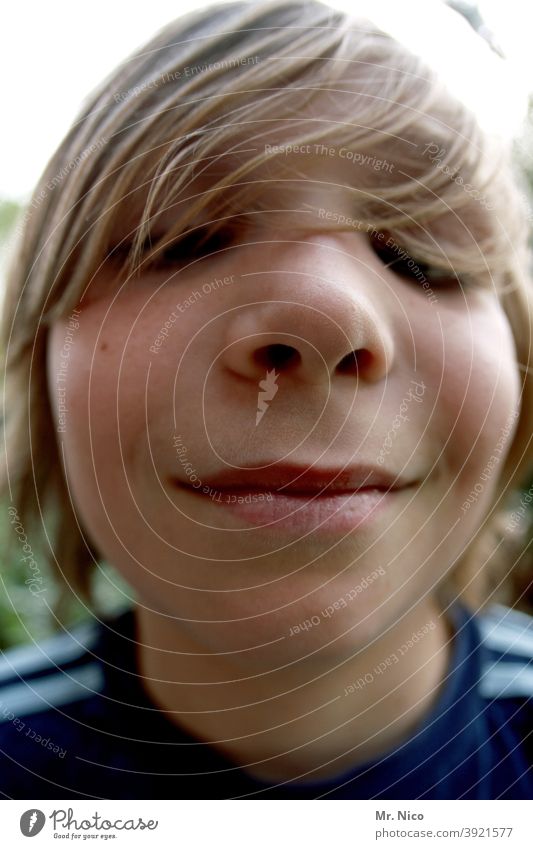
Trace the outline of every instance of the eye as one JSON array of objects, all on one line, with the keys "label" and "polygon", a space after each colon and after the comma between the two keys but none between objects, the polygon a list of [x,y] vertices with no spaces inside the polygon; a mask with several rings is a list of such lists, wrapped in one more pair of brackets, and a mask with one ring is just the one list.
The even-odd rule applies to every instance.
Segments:
[{"label": "eye", "polygon": [[181,265],[201,257],[207,257],[235,244],[236,238],[235,228],[221,227],[213,231],[209,226],[200,226],[179,237],[154,255],[153,259],[149,260],[149,265],[156,268]]},{"label": "eye", "polygon": [[452,269],[429,264],[412,256],[395,239],[390,233],[374,231],[369,237],[370,244],[375,254],[385,266],[401,277],[415,281],[425,288],[430,284],[440,288],[457,287],[465,284],[465,279],[453,273]]}]

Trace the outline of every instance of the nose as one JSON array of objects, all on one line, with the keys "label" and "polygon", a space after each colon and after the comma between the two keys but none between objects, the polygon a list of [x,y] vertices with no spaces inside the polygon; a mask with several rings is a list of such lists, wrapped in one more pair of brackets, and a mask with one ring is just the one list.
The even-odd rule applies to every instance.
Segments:
[{"label": "nose", "polygon": [[[370,382],[382,380],[391,368],[394,354],[393,338],[385,307],[374,303],[377,297],[382,298],[383,292],[375,288],[379,280],[365,265],[351,257],[327,257],[322,245],[312,274],[309,266],[315,245],[306,254],[306,270],[299,271],[295,262],[291,260],[289,273],[263,271],[256,279],[269,300],[249,302],[230,311],[224,349],[221,355],[225,367],[238,376],[255,382],[264,377],[266,369],[309,384],[329,383],[341,376],[350,376]],[[326,261],[329,279],[318,274]],[[331,268],[334,262],[336,269],[335,281],[331,281]],[[249,277],[250,291],[254,284],[254,274]]]}]

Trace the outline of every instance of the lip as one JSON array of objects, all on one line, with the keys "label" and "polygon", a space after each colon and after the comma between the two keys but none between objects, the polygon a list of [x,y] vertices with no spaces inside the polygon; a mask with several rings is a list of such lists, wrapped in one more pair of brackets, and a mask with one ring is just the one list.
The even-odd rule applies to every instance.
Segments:
[{"label": "lip", "polygon": [[404,490],[410,489],[418,483],[383,469],[360,463],[356,466],[319,468],[289,464],[271,464],[267,467],[227,469],[201,480],[200,485],[174,479],[175,484],[202,499],[229,511],[250,525],[261,528],[327,532],[346,532],[363,527],[398,500]]},{"label": "lip", "polygon": [[[330,467],[316,468],[306,465],[272,463],[268,465],[235,469],[225,469],[214,475],[202,477],[202,483],[212,489],[237,491],[241,490],[252,491],[274,491],[281,494],[319,494],[323,492],[354,492],[364,488],[378,488],[384,490],[401,488],[408,484],[407,480],[384,469],[365,464],[360,464],[349,467]],[[180,482],[187,486],[187,481]]]}]

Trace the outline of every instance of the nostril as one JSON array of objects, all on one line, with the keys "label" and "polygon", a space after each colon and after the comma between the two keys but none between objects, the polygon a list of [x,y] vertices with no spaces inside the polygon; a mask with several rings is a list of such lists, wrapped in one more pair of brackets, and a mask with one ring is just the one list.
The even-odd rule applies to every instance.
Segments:
[{"label": "nostril", "polygon": [[279,370],[294,366],[300,362],[301,358],[299,352],[293,347],[282,344],[272,344],[259,349],[254,354],[254,358],[257,364],[264,368],[269,370],[273,368]]},{"label": "nostril", "polygon": [[366,349],[362,349],[350,352],[341,360],[337,366],[336,371],[340,374],[357,375],[360,369],[366,370],[365,369],[371,359],[371,353]]}]

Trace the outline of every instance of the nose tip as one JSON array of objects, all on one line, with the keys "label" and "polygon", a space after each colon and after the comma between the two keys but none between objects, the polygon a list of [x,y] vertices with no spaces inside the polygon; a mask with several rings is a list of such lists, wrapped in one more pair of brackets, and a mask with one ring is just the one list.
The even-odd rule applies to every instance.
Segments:
[{"label": "nose tip", "polygon": [[360,301],[336,305],[329,315],[325,309],[302,303],[282,301],[260,302],[243,307],[231,321],[223,355],[224,364],[233,373],[255,382],[264,376],[266,370],[274,370],[279,374],[312,384],[328,383],[342,375],[375,382],[385,376],[392,360],[392,342],[386,328],[381,328],[371,306]]}]

